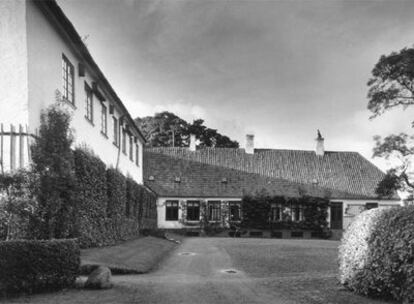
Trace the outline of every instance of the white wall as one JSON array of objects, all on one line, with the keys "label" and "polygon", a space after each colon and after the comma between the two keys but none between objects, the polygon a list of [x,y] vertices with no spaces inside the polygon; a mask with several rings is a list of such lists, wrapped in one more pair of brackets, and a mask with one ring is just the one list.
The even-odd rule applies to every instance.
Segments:
[{"label": "white wall", "polygon": [[[134,161],[129,160],[129,156],[120,153],[118,162],[118,149],[113,143],[113,130],[112,117],[109,113],[109,103],[115,104],[115,111],[114,116],[118,118],[123,114],[121,110],[111,99],[109,94],[105,94],[105,88],[100,88],[106,98],[105,104],[108,110],[108,130],[107,134],[108,138],[101,134],[101,104],[97,97],[93,95],[93,125],[85,118],[86,112],[85,102],[86,96],[84,85],[85,81],[91,87],[95,77],[94,72],[90,69],[86,68],[86,77],[80,77],[78,73],[78,65],[81,60],[67,42],[50,23],[36,5],[28,0],[27,5],[28,74],[29,125],[32,131],[39,127],[41,110],[54,103],[56,99],[56,90],[63,92],[62,69],[62,53],[66,56],[74,67],[75,107],[67,103],[67,108],[73,113],[72,126],[75,137],[75,146],[81,146],[86,145],[109,166],[117,166],[126,175],[130,176],[142,185],[142,140],[137,141],[140,148],[140,156],[139,167],[135,163],[135,144],[134,148]],[[126,150],[129,152],[129,141]]]},{"label": "white wall", "polygon": [[209,198],[191,197],[186,198],[178,197],[159,197],[157,200],[157,220],[158,228],[167,229],[177,229],[186,227],[179,221],[166,221],[165,216],[166,216],[165,201],[178,201],[179,203],[178,215],[178,219],[182,219],[182,210],[180,205],[180,201],[225,201],[231,202],[236,201],[240,202],[242,198],[221,198],[213,197]]},{"label": "white wall", "polygon": [[8,129],[11,123],[15,125],[21,124],[25,127],[28,123],[28,108],[27,104],[28,88],[27,59],[26,20],[26,6],[24,0],[0,0],[0,60],[1,64],[0,71],[0,86],[1,90],[0,97],[0,123],[3,123]]},{"label": "white wall", "polygon": [[[360,213],[365,210],[365,203],[378,203],[378,208],[386,208],[398,206],[403,206],[403,202],[400,200],[358,200],[336,199],[332,199],[331,202],[343,202],[343,229],[346,229],[356,216]],[[328,214],[328,222],[330,222],[330,211]]]}]

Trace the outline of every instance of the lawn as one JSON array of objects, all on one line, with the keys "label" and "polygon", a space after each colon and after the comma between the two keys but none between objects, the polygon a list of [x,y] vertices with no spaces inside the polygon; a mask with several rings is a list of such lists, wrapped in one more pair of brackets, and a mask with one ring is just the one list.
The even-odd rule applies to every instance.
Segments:
[{"label": "lawn", "polygon": [[97,248],[86,249],[81,251],[81,261],[82,269],[87,270],[90,266],[99,265],[104,265],[110,268],[113,274],[119,274],[134,273],[138,274],[142,273],[146,273],[154,269],[162,259],[164,257],[172,250],[177,247],[176,243],[163,239],[149,236],[125,242],[120,245]]},{"label": "lawn", "polygon": [[356,295],[342,287],[339,283],[337,277],[338,268],[337,259],[339,242],[335,241],[315,240],[288,240],[242,239],[237,242],[226,242],[222,244],[224,248],[231,257],[235,268],[243,270],[250,276],[257,278],[256,282],[260,287],[275,293],[279,297],[298,304],[372,304],[393,303],[378,299],[373,299]]}]

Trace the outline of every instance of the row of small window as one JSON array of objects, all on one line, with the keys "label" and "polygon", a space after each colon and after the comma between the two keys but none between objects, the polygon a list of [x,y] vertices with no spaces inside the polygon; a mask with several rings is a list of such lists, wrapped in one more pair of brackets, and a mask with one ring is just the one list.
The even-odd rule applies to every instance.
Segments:
[{"label": "row of small window", "polygon": [[[63,91],[63,98],[73,105],[75,105],[74,86],[74,67],[66,57],[62,54]],[[129,157],[131,161],[134,161],[134,137],[123,129],[120,135],[120,124],[117,118],[113,116],[113,144],[119,148],[121,134],[122,135],[122,152],[127,156],[127,135],[129,138],[128,140],[129,144]],[[93,126],[94,122],[93,109],[94,105],[93,98],[93,90],[85,81],[85,92],[86,96],[85,103],[85,117]],[[100,126],[101,132],[105,137],[108,137],[107,133],[108,133],[107,109],[106,105],[101,102],[101,122]],[[139,165],[139,145],[135,143],[135,162],[138,167]]]},{"label": "row of small window", "polygon": [[[200,201],[187,201],[186,208],[186,221],[200,221]],[[221,221],[221,201],[207,201],[207,216],[209,221]],[[177,221],[178,217],[179,201],[166,201],[166,213],[165,217],[166,221]],[[237,221],[241,220],[241,202],[229,202],[229,217],[231,221]]]},{"label": "row of small window", "polygon": [[303,206],[298,204],[293,204],[289,207],[285,207],[280,204],[272,204],[271,207],[271,221],[278,221],[289,220],[289,219],[296,222],[298,221],[302,221],[304,219],[303,210]]}]

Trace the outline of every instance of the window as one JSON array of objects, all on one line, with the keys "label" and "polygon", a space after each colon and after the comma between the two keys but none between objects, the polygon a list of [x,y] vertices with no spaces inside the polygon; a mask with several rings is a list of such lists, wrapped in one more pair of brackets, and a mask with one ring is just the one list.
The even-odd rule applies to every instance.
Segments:
[{"label": "window", "polygon": [[302,206],[298,204],[293,204],[291,208],[292,214],[292,221],[301,221],[302,219],[302,214],[303,214],[302,210]]},{"label": "window", "polygon": [[365,206],[366,210],[375,209],[373,208],[378,208],[378,203],[369,202],[368,204],[367,202]]},{"label": "window", "polygon": [[62,68],[63,90],[63,98],[68,101],[72,104],[74,105],[74,67],[67,58],[63,55],[62,56]]},{"label": "window", "polygon": [[129,135],[129,157],[132,162],[133,160],[133,146],[134,148],[133,141],[133,136],[131,135]]},{"label": "window", "polygon": [[187,204],[187,220],[190,221],[199,221],[200,219],[200,205],[199,201],[188,201]]},{"label": "window", "polygon": [[166,221],[177,221],[178,219],[178,201],[167,201],[166,204]]},{"label": "window", "polygon": [[239,221],[241,218],[241,209],[240,211],[241,203],[239,202],[230,202],[229,205],[230,221]]},{"label": "window", "polygon": [[126,156],[126,146],[127,144],[126,139],[126,135],[127,135],[125,130],[122,130],[122,151]]},{"label": "window", "polygon": [[281,221],[282,219],[282,205],[280,204],[272,204],[271,207],[271,220],[274,221]]},{"label": "window", "polygon": [[138,144],[134,145],[136,146],[135,151],[136,153],[135,158],[135,162],[138,167],[139,165],[139,146]]},{"label": "window", "polygon": [[86,95],[85,106],[85,117],[86,117],[88,121],[93,122],[93,97],[92,90],[85,82],[85,91]]},{"label": "window", "polygon": [[113,117],[113,133],[114,131],[113,138],[114,141],[113,142],[115,146],[119,147],[119,129],[118,122],[117,118]]},{"label": "window", "polygon": [[208,220],[212,221],[216,221],[220,220],[221,210],[221,202],[219,201],[209,201],[208,204]]},{"label": "window", "polygon": [[101,130],[102,134],[107,135],[107,107],[103,104],[102,103],[101,114]]}]

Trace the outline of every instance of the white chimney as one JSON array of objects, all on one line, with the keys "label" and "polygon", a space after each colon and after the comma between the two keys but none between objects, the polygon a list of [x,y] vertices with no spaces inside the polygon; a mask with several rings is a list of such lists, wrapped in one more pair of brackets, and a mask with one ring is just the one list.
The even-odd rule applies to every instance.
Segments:
[{"label": "white chimney", "polygon": [[317,130],[317,137],[316,142],[317,140],[316,151],[316,155],[321,156],[323,156],[325,151],[324,148],[324,139],[321,134],[319,130]]},{"label": "white chimney", "polygon": [[248,134],[247,133],[246,138],[245,152],[249,154],[254,154],[254,135],[252,134]]},{"label": "white chimney", "polygon": [[195,134],[190,134],[190,139],[189,150],[192,151],[196,151],[196,138]]}]

